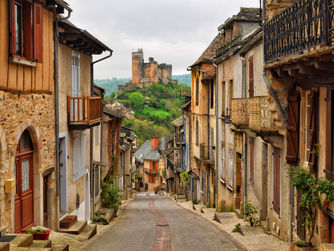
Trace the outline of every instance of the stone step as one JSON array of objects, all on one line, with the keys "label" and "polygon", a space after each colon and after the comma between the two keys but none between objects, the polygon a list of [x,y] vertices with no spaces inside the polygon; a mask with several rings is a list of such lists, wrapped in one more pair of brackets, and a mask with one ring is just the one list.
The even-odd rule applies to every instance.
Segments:
[{"label": "stone step", "polygon": [[95,224],[88,224],[90,225],[86,225],[86,226],[80,234],[80,237],[82,237],[86,240],[90,239],[91,238],[95,235],[96,235],[97,231],[97,225]]},{"label": "stone step", "polygon": [[0,251],[9,251],[10,249],[10,244],[6,242],[0,242]]},{"label": "stone step", "polygon": [[106,219],[107,219],[108,222],[110,222],[115,216],[116,215],[114,210],[112,209],[105,208],[98,210],[97,214],[98,213],[99,214]]},{"label": "stone step", "polygon": [[16,236],[13,240],[9,242],[10,244],[10,250],[12,250],[12,247],[29,247],[33,242],[33,235],[31,234],[16,234]]},{"label": "stone step", "polygon": [[327,251],[334,250],[334,243],[321,243],[319,249],[319,251]]},{"label": "stone step", "polygon": [[60,228],[69,228],[77,222],[77,216],[75,215],[69,215],[65,217],[60,221]]},{"label": "stone step", "polygon": [[77,221],[77,222],[73,224],[70,228],[59,228],[58,232],[66,233],[70,234],[79,235],[83,230],[86,226],[87,225],[87,221]]},{"label": "stone step", "polygon": [[65,243],[66,244],[58,244],[52,245],[52,251],[69,251],[69,245]]},{"label": "stone step", "polygon": [[51,248],[51,241],[49,240],[33,240],[33,242],[30,246],[30,247],[39,248]]}]

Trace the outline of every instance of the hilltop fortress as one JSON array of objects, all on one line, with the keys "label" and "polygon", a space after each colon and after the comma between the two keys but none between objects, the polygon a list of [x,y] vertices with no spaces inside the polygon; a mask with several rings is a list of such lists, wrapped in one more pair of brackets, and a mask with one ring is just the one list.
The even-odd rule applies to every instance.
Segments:
[{"label": "hilltop fortress", "polygon": [[177,80],[172,80],[172,65],[168,64],[160,64],[151,57],[149,58],[149,62],[145,64],[144,59],[143,50],[139,48],[136,52],[132,52],[132,81],[128,82],[127,84],[118,86],[118,94],[122,94],[125,90],[129,90],[138,87],[143,88],[144,86],[148,86],[154,83],[161,83],[165,84],[170,83],[177,83]]},{"label": "hilltop fortress", "polygon": [[169,82],[176,82],[172,80],[172,65],[168,64],[160,64],[151,57],[149,58],[149,62],[147,63],[144,62],[143,50],[139,48],[136,52],[132,52],[132,83],[142,84],[155,83],[159,82],[166,84]]}]

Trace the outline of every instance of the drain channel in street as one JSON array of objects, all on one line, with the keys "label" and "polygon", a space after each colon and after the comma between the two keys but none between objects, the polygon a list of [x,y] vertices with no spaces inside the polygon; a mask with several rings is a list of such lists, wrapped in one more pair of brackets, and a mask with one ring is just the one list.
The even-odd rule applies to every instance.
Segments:
[{"label": "drain channel in street", "polygon": [[170,228],[167,220],[163,214],[155,207],[154,202],[154,198],[151,198],[149,202],[149,206],[150,210],[154,216],[155,217],[156,227],[155,237],[151,251],[170,251],[171,249],[171,239]]}]

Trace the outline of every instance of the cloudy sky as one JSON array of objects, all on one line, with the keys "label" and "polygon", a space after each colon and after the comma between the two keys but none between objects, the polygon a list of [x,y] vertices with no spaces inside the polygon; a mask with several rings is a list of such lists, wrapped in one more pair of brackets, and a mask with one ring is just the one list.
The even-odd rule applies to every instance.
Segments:
[{"label": "cloudy sky", "polygon": [[70,20],[80,28],[85,29],[114,50],[113,57],[95,65],[95,78],[100,79],[116,77],[131,77],[131,52],[139,48],[143,48],[145,62],[151,56],[160,63],[169,63],[173,65],[173,74],[182,74],[187,73],[186,68],[194,62],[206,48],[217,33],[217,27],[223,23],[226,19],[239,11],[240,7],[259,7],[259,0],[97,0],[93,1],[83,0],[66,0],[73,10]]}]

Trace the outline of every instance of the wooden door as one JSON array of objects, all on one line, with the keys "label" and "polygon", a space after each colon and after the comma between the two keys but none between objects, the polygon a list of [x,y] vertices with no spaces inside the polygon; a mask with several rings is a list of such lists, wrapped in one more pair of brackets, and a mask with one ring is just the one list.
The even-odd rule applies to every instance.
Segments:
[{"label": "wooden door", "polygon": [[332,220],[330,220],[330,243],[334,243],[334,221]]},{"label": "wooden door", "polygon": [[280,149],[276,148],[274,148],[274,158],[273,182],[274,180],[273,189],[273,207],[275,212],[279,215],[280,215]]},{"label": "wooden door", "polygon": [[14,216],[15,220],[14,225],[15,231],[33,226],[33,150],[31,140],[28,131],[25,131],[22,135],[18,145],[15,164],[16,187],[15,202],[15,211]]},{"label": "wooden door", "polygon": [[236,209],[240,209],[241,198],[242,198],[241,194],[242,182],[241,165],[241,154],[237,153],[236,156],[236,190],[235,207]]},{"label": "wooden door", "polygon": [[48,195],[48,177],[49,177],[48,175],[43,177],[43,214],[44,224],[42,224],[46,227],[48,227]]}]

